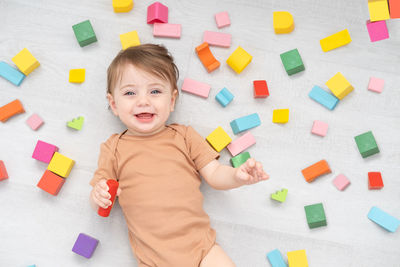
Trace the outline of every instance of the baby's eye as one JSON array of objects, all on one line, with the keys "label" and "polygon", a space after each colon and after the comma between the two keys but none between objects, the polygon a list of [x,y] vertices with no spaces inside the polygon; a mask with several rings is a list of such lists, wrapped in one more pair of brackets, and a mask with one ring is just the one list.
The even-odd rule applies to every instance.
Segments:
[{"label": "baby's eye", "polygon": [[157,94],[161,93],[161,91],[157,89],[155,89],[151,91],[151,94]]},{"label": "baby's eye", "polygon": [[131,91],[129,91],[124,94],[125,95],[134,95],[135,93]]}]

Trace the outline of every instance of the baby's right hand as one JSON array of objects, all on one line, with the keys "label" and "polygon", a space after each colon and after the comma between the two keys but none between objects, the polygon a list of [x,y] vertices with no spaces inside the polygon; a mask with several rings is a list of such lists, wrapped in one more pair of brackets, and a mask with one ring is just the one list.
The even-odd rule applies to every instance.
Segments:
[{"label": "baby's right hand", "polygon": [[[107,184],[107,180],[105,179],[101,179],[94,187],[91,193],[91,198],[94,203],[100,207],[104,208],[105,209],[112,204],[111,199],[110,201],[111,196],[108,192],[109,189]],[[117,196],[119,196],[121,192],[121,188],[118,188],[117,192]]]}]

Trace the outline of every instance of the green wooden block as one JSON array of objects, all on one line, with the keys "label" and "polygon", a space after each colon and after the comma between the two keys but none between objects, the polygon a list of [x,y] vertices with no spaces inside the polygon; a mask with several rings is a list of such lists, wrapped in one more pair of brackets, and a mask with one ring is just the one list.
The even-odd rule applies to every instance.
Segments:
[{"label": "green wooden block", "polygon": [[324,209],[322,203],[319,203],[311,205],[305,206],[304,207],[308,224],[310,229],[327,225]]},{"label": "green wooden block", "polygon": [[80,116],[78,118],[74,119],[71,121],[67,122],[67,126],[76,130],[81,130],[83,125],[84,119],[84,117]]},{"label": "green wooden block", "polygon": [[97,39],[95,33],[89,20],[87,20],[80,23],[73,25],[72,27],[78,42],[81,47],[83,47],[97,41]]},{"label": "green wooden block", "polygon": [[236,168],[242,165],[246,160],[250,158],[250,156],[249,152],[243,152],[232,158],[231,159],[231,163],[234,168]]},{"label": "green wooden block", "polygon": [[288,74],[288,75],[292,75],[301,71],[305,70],[305,68],[303,62],[299,53],[297,49],[294,49],[281,54],[280,55],[281,59],[285,69]]},{"label": "green wooden block", "polygon": [[355,141],[358,147],[359,151],[363,158],[365,158],[372,155],[380,152],[374,137],[371,131],[362,134],[355,137]]},{"label": "green wooden block", "polygon": [[287,192],[288,194],[288,189],[283,188],[281,191],[276,191],[276,193],[271,194],[271,199],[273,199],[280,202],[284,202],[286,200]]}]

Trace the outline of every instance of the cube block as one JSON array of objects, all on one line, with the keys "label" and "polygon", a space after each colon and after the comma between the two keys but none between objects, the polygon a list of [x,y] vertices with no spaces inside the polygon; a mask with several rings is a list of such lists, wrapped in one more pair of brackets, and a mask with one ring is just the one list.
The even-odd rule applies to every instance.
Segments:
[{"label": "cube block", "polygon": [[308,263],[307,259],[306,252],[305,250],[299,250],[295,251],[287,252],[288,262],[290,267],[308,267]]},{"label": "cube block", "polygon": [[78,254],[87,258],[91,258],[91,257],[97,246],[99,241],[96,239],[90,236],[83,233],[80,233],[72,249],[72,251]]},{"label": "cube block", "polygon": [[386,230],[390,232],[395,232],[399,226],[400,224],[400,220],[389,214],[377,207],[373,206],[370,210],[367,216],[370,220],[374,222]]},{"label": "cube block", "polygon": [[392,19],[396,18],[400,18],[400,1],[396,0],[389,0],[389,8],[390,16]]},{"label": "cube block", "polygon": [[213,46],[226,47],[230,47],[231,43],[231,34],[218,32],[209,31],[205,31],[203,37],[203,42],[207,42],[209,45]]},{"label": "cube block", "polygon": [[89,20],[87,20],[80,23],[76,24],[72,26],[74,33],[79,44],[82,47],[86,46],[97,41],[97,38],[94,31],[92,26]]},{"label": "cube block", "polygon": [[306,181],[310,183],[320,176],[329,173],[331,173],[331,170],[326,160],[322,160],[302,170],[302,173]]},{"label": "cube block", "polygon": [[287,192],[288,194],[288,189],[283,188],[282,190],[278,191],[274,192],[276,193],[271,194],[271,199],[273,199],[280,202],[284,202],[286,200]]},{"label": "cube block", "polygon": [[374,189],[380,189],[384,187],[384,186],[381,174],[380,172],[368,172],[368,186],[369,190]]},{"label": "cube block", "polygon": [[204,43],[200,45],[195,48],[196,53],[198,56],[203,65],[207,70],[209,73],[213,71],[219,67],[220,66],[220,62],[217,60],[216,59],[211,52],[208,43],[204,42]]},{"label": "cube block", "polygon": [[72,83],[81,83],[85,81],[85,69],[71,69],[69,73],[69,82]]},{"label": "cube block", "polygon": [[248,132],[246,133],[229,144],[227,147],[232,156],[235,156],[243,151],[256,143],[256,141],[254,137],[251,133],[252,132]]},{"label": "cube block", "polygon": [[156,2],[148,6],[147,11],[147,24],[162,23],[168,23],[168,7],[164,5],[159,2]]},{"label": "cube block", "polygon": [[28,118],[26,122],[32,130],[36,130],[42,126],[44,122],[43,121],[37,114],[33,114]]},{"label": "cube block", "polygon": [[326,84],[331,91],[337,98],[341,100],[342,99],[351,92],[354,88],[340,72],[336,74],[330,79],[326,82]]},{"label": "cube block", "polygon": [[219,28],[225,27],[230,25],[230,20],[228,12],[220,12],[215,15],[215,18],[218,29]]},{"label": "cube block", "polygon": [[217,127],[213,132],[206,137],[206,139],[213,148],[218,152],[219,152],[229,144],[232,140],[229,136],[223,129],[222,127]]},{"label": "cube block", "polygon": [[158,37],[176,38],[180,38],[181,34],[181,25],[179,24],[158,23],[154,23],[153,30],[153,36]]},{"label": "cube block", "polygon": [[318,135],[324,137],[327,133],[329,125],[327,123],[317,120],[316,119],[313,123],[312,130],[311,129],[312,134]]},{"label": "cube block", "polygon": [[289,109],[277,109],[273,110],[273,117],[272,122],[275,123],[287,123],[289,120]]},{"label": "cube block", "polygon": [[362,157],[365,158],[380,152],[378,146],[374,137],[371,131],[369,131],[355,137],[355,141]]},{"label": "cube block", "polygon": [[338,190],[343,191],[350,183],[350,182],[345,175],[341,174],[340,173],[333,181],[333,183]]},{"label": "cube block", "polygon": [[119,35],[123,51],[124,50],[130,47],[139,45],[141,44],[140,41],[137,31],[133,31],[129,32]]},{"label": "cube block", "polygon": [[234,134],[236,134],[255,127],[260,125],[261,123],[260,119],[257,113],[254,113],[249,115],[241,117],[230,122],[230,125]]},{"label": "cube block", "polygon": [[269,96],[269,92],[267,84],[268,83],[264,80],[255,80],[254,82],[253,80],[254,92],[254,98],[265,98]]},{"label": "cube block", "polygon": [[368,90],[373,91],[379,93],[381,93],[383,90],[384,84],[384,80],[379,78],[371,77],[370,78],[368,86]]},{"label": "cube block", "polygon": [[0,64],[0,76],[17,86],[19,86],[22,82],[24,80],[25,76],[23,73],[7,64],[6,62],[1,61]]},{"label": "cube block", "polygon": [[389,37],[389,33],[387,28],[386,21],[380,21],[372,22],[368,20],[366,23],[366,24],[370,39],[371,42],[374,42],[386,39],[390,38]]},{"label": "cube block", "polygon": [[267,257],[272,267],[287,267],[287,265],[284,260],[279,250],[277,249],[270,251],[267,255]]},{"label": "cube block", "polygon": [[56,152],[60,149],[57,146],[38,140],[33,153],[32,158],[46,163],[50,163],[51,160],[55,152]]},{"label": "cube block", "polygon": [[57,195],[63,185],[65,181],[65,179],[52,172],[46,169],[43,175],[37,185],[38,187],[47,192],[53,195]]},{"label": "cube block", "polygon": [[293,17],[291,13],[286,11],[276,11],[274,12],[273,13],[273,27],[276,34],[286,34],[292,32],[294,29],[294,22]]},{"label": "cube block", "polygon": [[238,47],[229,57],[226,62],[237,74],[240,74],[247,66],[252,60],[252,56],[243,49],[242,47],[238,46]]},{"label": "cube block", "polygon": [[23,107],[21,102],[17,99],[1,107],[0,108],[0,121],[5,122],[10,118],[15,115],[22,113],[26,112],[25,111]]},{"label": "cube block", "polygon": [[370,21],[378,21],[390,19],[389,9],[387,0],[368,0],[368,6],[370,17]]},{"label": "cube block", "polygon": [[215,96],[215,99],[224,107],[225,107],[233,100],[234,96],[228,89],[224,88]]},{"label": "cube block", "polygon": [[301,57],[298,51],[298,49],[294,49],[281,54],[280,53],[280,57],[284,67],[288,75],[292,75],[305,70],[305,68]]},{"label": "cube block", "polygon": [[75,161],[57,152],[55,152],[47,168],[49,170],[60,176],[65,178],[69,175],[72,168],[75,163]]},{"label": "cube block", "polygon": [[8,178],[9,178],[8,175],[4,162],[1,159],[0,161],[0,181],[4,180]]},{"label": "cube block", "polygon": [[18,54],[12,58],[12,60],[18,68],[23,74],[28,75],[35,69],[40,66],[40,64],[35,57],[31,54],[27,48],[25,48],[21,51]]},{"label": "cube block", "polygon": [[304,207],[308,224],[309,228],[311,229],[327,225],[324,209],[322,203],[316,203],[318,204],[309,205]]},{"label": "cube block", "polygon": [[211,88],[211,86],[205,83],[200,82],[192,79],[186,78],[185,78],[183,82],[181,90],[186,92],[200,96],[204,98],[208,98],[209,93]]},{"label": "cube block", "polygon": [[327,92],[320,87],[318,86],[314,86],[310,92],[309,95],[310,98],[322,105],[330,110],[333,110],[336,106],[339,101],[340,100],[333,95]]},{"label": "cube block", "polygon": [[134,5],[133,0],[112,0],[112,5],[115,13],[121,13],[128,12],[132,9]]},{"label": "cube block", "polygon": [[349,33],[347,29],[345,29],[327,37],[320,40],[320,45],[323,51],[326,52],[348,44],[352,41]]},{"label": "cube block", "polygon": [[240,154],[239,154],[236,156],[231,158],[231,160],[230,160],[233,167],[235,168],[239,167],[244,163],[250,158],[250,156],[249,152],[244,152]]},{"label": "cube block", "polygon": [[67,122],[67,126],[76,130],[81,130],[84,122],[84,117],[82,116],[78,116],[80,117],[75,118],[71,121]]}]

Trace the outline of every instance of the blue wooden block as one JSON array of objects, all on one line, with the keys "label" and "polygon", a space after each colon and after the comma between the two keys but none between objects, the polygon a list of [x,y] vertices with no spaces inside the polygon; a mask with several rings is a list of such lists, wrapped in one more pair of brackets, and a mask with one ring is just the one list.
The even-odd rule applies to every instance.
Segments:
[{"label": "blue wooden block", "polygon": [[224,107],[225,107],[233,100],[234,96],[228,89],[224,88],[215,96],[215,99]]},{"label": "blue wooden block", "polygon": [[395,232],[400,224],[400,220],[394,217],[383,211],[377,207],[373,206],[375,207],[372,207],[368,214],[368,218],[382,227],[388,231],[393,232]]},{"label": "blue wooden block", "polygon": [[36,265],[30,265],[27,267],[36,267]]},{"label": "blue wooden block", "polygon": [[333,110],[339,101],[340,100],[333,95],[327,92],[318,86],[314,86],[310,92],[309,95],[309,97],[327,108],[330,110]]},{"label": "blue wooden block", "polygon": [[253,113],[253,114],[242,117],[241,117],[230,122],[231,127],[235,135],[236,134],[246,130],[253,128],[260,125],[261,124],[260,119],[257,113]]},{"label": "blue wooden block", "polygon": [[287,267],[287,265],[281,255],[280,251],[277,249],[270,251],[267,255],[267,257],[272,267]]},{"label": "blue wooden block", "polygon": [[1,61],[0,64],[0,76],[4,78],[12,83],[17,86],[19,86],[25,77],[25,76],[23,73],[7,64],[6,62]]}]

